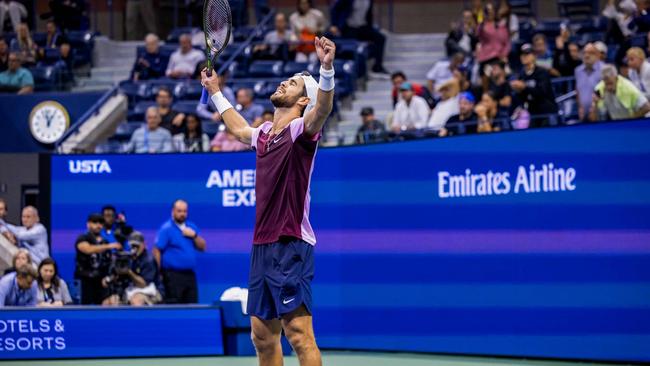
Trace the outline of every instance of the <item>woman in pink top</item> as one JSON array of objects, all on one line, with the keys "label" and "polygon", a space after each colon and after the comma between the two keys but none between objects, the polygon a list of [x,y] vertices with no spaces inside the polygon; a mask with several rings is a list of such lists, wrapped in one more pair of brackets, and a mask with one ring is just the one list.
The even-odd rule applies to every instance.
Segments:
[{"label": "woman in pink top", "polygon": [[485,6],[484,14],[485,18],[478,28],[478,32],[479,46],[477,54],[477,59],[481,67],[481,76],[484,65],[489,63],[497,59],[507,62],[507,58],[511,48],[509,31],[507,25],[499,21],[495,8],[493,3],[488,2]]}]

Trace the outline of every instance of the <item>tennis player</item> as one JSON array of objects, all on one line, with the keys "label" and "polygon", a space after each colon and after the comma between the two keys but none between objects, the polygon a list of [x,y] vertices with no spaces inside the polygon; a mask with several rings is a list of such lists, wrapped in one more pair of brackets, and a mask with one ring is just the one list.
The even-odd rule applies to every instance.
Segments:
[{"label": "tennis player", "polygon": [[219,90],[218,76],[214,72],[209,78],[204,70],[202,74],[202,83],[209,93],[228,129],[241,141],[256,150],[256,217],[249,280],[248,312],[251,316],[252,338],[261,366],[278,366],[283,364],[280,340],[282,329],[294,349],[302,366],[322,365],[320,353],[315,341],[311,312],[312,300],[311,283],[314,273],[313,247],[316,241],[309,219],[310,183],[317,148],[323,126],[333,107],[334,83],[333,63],[336,47],[332,41],[326,38],[315,38],[316,51],[321,64],[319,83],[307,73],[298,74],[282,82],[270,99],[275,107],[273,121],[268,121],[253,129],[232,106]]}]

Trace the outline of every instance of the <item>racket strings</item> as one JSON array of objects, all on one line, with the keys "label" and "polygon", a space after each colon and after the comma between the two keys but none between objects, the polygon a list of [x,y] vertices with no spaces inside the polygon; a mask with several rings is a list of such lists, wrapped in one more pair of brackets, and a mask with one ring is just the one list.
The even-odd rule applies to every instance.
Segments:
[{"label": "racket strings", "polygon": [[231,22],[230,8],[228,4],[227,0],[206,0],[204,12],[204,29],[206,36],[206,45],[211,49],[213,56],[220,52],[227,45],[230,36]]}]

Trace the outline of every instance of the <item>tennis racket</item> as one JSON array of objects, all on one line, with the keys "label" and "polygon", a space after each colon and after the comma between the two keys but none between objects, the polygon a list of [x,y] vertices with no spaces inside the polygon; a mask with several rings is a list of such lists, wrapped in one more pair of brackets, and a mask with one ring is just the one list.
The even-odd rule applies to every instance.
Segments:
[{"label": "tennis racket", "polygon": [[[203,23],[206,45],[207,71],[207,75],[210,76],[213,69],[213,62],[225,48],[229,42],[232,28],[232,21],[231,10],[227,0],[204,0]],[[200,103],[204,105],[208,103],[209,95],[208,91],[204,88],[202,92]]]}]

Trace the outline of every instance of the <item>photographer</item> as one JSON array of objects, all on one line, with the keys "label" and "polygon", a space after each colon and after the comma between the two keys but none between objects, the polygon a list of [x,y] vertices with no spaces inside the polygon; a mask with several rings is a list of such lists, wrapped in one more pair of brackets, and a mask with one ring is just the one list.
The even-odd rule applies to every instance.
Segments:
[{"label": "photographer", "polygon": [[81,304],[101,304],[106,295],[101,284],[103,277],[107,275],[111,260],[110,254],[113,249],[122,250],[122,245],[118,243],[109,243],[101,236],[101,232],[104,222],[103,215],[96,213],[89,215],[87,222],[87,232],[79,236],[76,241],[76,261],[75,278],[81,281]]},{"label": "photographer", "polygon": [[123,213],[117,214],[115,207],[110,205],[107,205],[102,208],[102,215],[104,219],[104,224],[101,233],[102,237],[109,243],[119,242],[123,247],[124,250],[129,251],[129,245],[127,239],[133,230],[131,226],[127,225],[125,216]]},{"label": "photographer", "polygon": [[160,291],[160,276],[157,265],[152,255],[147,251],[143,236],[140,232],[134,231],[127,237],[132,249],[128,252],[123,251],[115,254],[113,263],[109,272],[109,275],[102,280],[102,286],[108,289],[110,296],[104,300],[103,305],[110,305],[129,304],[135,306],[151,305],[161,302],[162,298]]}]

